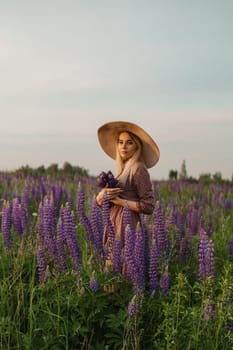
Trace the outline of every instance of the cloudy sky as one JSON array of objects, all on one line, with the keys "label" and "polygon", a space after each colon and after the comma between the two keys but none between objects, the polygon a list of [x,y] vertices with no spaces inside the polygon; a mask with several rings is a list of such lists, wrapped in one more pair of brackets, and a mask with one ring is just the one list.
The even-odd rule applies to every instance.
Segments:
[{"label": "cloudy sky", "polygon": [[0,0],[0,170],[14,169],[27,164],[33,167],[58,163],[61,167],[65,161],[87,168],[90,174],[96,175],[102,170],[114,170],[114,162],[106,156],[100,148],[96,134],[97,128],[105,122],[115,120],[127,120],[139,124],[155,139],[160,148],[161,158],[157,166],[150,170],[151,176],[158,179],[167,178],[170,169],[180,170],[182,160],[186,161],[188,175],[197,177],[203,173],[221,172],[224,178],[231,178],[233,169],[233,0],[227,0],[81,0]]}]

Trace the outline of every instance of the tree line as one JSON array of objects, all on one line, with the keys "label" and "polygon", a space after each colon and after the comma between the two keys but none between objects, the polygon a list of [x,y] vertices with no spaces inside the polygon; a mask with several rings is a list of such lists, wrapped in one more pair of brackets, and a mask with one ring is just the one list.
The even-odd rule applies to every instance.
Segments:
[{"label": "tree line", "polygon": [[170,170],[168,176],[170,181],[171,180],[180,180],[187,181],[195,183],[201,183],[205,184],[214,183],[219,183],[217,184],[233,182],[233,175],[232,173],[232,178],[231,180],[223,178],[221,173],[222,172],[218,171],[213,174],[209,173],[204,173],[200,174],[198,178],[195,178],[191,176],[188,176],[188,174],[185,160],[183,160],[181,166],[180,171],[172,169]]},{"label": "tree line", "polygon": [[75,165],[71,165],[68,161],[65,162],[61,168],[57,163],[53,163],[46,167],[43,165],[38,166],[40,167],[32,168],[32,167],[28,165],[22,166],[14,171],[13,173],[17,175],[50,175],[54,177],[59,176],[65,176],[72,177],[76,176],[85,177],[89,177],[89,171],[83,167]]},{"label": "tree line", "polygon": [[[86,177],[95,176],[90,175],[88,170],[81,166],[76,165],[72,165],[66,161],[61,168],[57,163],[53,163],[46,167],[43,164],[38,167],[34,168],[28,165],[23,166],[11,172],[6,173],[13,173],[17,175],[49,175],[53,177],[63,176],[70,177],[78,176],[81,177]],[[175,169],[170,169],[168,176],[168,180],[177,180],[186,181],[194,183],[201,183],[205,184],[212,183],[226,183],[233,182],[233,173],[231,180],[223,178],[221,172],[217,172],[213,174],[208,173],[204,173],[200,174],[198,178],[194,178],[193,176],[189,176],[187,171],[186,162],[187,161],[183,160],[179,171]]]}]

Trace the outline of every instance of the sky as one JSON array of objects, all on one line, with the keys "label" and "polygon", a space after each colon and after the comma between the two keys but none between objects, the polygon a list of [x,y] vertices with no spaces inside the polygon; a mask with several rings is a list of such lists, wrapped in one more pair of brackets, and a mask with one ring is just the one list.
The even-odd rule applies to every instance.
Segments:
[{"label": "sky", "polygon": [[223,178],[232,178],[233,170],[233,0],[92,0],[0,0],[0,170],[12,170],[27,165],[34,167],[56,163],[61,167],[66,162],[83,167],[92,175],[97,175],[103,170],[115,170],[114,161],[103,152],[98,143],[97,128],[108,121],[124,120],[138,124],[147,131],[159,146],[161,155],[159,162],[150,172],[152,179],[167,179],[170,170],[180,171],[182,162],[185,161],[188,175],[196,177],[202,174],[221,172]]}]

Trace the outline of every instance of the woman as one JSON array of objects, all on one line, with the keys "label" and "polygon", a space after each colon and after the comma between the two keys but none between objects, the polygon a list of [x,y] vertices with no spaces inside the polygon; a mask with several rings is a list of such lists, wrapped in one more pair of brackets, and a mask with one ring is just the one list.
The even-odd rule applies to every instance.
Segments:
[{"label": "woman", "polygon": [[[115,235],[120,235],[123,247],[124,245],[123,209],[126,205],[130,209],[131,217],[131,226],[135,229],[138,222],[140,223],[140,213],[147,214],[152,214],[154,207],[154,197],[150,177],[147,168],[150,168],[158,162],[160,154],[158,147],[151,137],[140,127],[135,124],[128,122],[117,121],[105,124],[98,129],[98,138],[101,146],[106,153],[112,158],[116,160],[116,178],[118,182],[117,187],[113,188],[103,188],[98,194],[96,198],[98,205],[101,206],[105,195],[113,205],[110,208],[110,219],[114,229]],[[105,229],[104,240],[104,245],[107,242],[106,231]]]}]

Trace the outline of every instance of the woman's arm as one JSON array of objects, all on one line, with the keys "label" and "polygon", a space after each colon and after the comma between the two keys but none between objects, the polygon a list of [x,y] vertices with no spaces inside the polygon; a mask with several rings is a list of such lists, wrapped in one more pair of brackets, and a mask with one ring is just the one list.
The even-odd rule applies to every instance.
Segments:
[{"label": "woman's arm", "polygon": [[105,187],[100,191],[96,197],[97,204],[100,206],[102,206],[102,204],[104,196],[106,196],[107,199],[111,201],[114,199],[116,199],[122,191],[122,189],[118,187],[116,188],[111,188]]},{"label": "woman's arm", "polygon": [[121,206],[123,207],[128,206],[130,210],[137,212],[139,212],[139,209],[138,202],[129,200],[123,199],[117,196],[122,192],[122,189],[118,188],[103,188],[98,194],[96,197],[97,204],[100,206],[102,206],[104,196],[106,196],[110,202],[115,203],[113,204]]},{"label": "woman's arm", "polygon": [[139,167],[134,175],[134,182],[137,189],[137,193],[139,198],[138,203],[137,201],[138,212],[145,214],[151,214],[153,213],[155,200],[149,173],[147,169],[145,167],[141,166],[142,167]]},{"label": "woman's arm", "polygon": [[138,202],[124,199],[117,197],[111,200],[110,201],[115,204],[123,207],[128,206],[129,209],[136,212],[139,212]]}]

